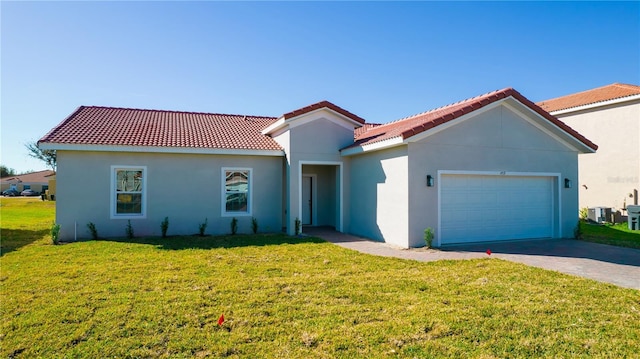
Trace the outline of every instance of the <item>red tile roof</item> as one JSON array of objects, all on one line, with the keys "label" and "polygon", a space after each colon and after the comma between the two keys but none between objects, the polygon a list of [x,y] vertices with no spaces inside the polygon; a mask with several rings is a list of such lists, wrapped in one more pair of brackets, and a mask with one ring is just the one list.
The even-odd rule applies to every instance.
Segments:
[{"label": "red tile roof", "polygon": [[50,143],[92,145],[152,146],[165,147],[229,149],[264,150],[281,150],[280,146],[271,138],[261,134],[261,130],[278,119],[273,117],[265,117],[203,113],[151,110],[90,106],[81,106],[75,112],[44,136],[39,143]]},{"label": "red tile roof", "polygon": [[309,112],[322,108],[328,108],[349,118],[359,123],[364,124],[365,120],[358,116],[332,103],[328,101],[322,101],[317,103],[307,106],[297,110],[292,111],[283,115],[285,120],[302,115]]},{"label": "red tile roof", "polygon": [[550,112],[557,111],[600,102],[617,99],[640,94],[640,86],[617,83],[581,92],[560,97],[539,102],[537,104],[545,110]]},{"label": "red tile roof", "polygon": [[472,112],[492,103],[511,96],[540,115],[577,139],[592,149],[598,149],[596,145],[562,122],[539,107],[512,88],[503,89],[465,100],[396,121],[374,127],[362,133],[356,137],[356,142],[351,147],[366,145],[383,141],[395,138],[402,138],[403,140]]},{"label": "red tile roof", "polygon": [[50,178],[48,177],[54,176],[55,172],[51,170],[42,170],[44,171],[39,171],[20,175],[4,177],[0,179],[0,181],[5,183],[8,182],[14,183],[18,182],[27,183],[47,183]]}]

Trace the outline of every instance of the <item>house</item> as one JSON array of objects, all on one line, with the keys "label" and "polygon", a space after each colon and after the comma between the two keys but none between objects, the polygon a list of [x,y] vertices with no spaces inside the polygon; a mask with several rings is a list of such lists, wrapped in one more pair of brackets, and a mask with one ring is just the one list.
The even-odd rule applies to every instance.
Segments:
[{"label": "house", "polygon": [[430,226],[435,233],[434,245],[513,239],[572,237],[578,214],[578,190],[572,185],[578,177],[578,154],[596,152],[596,145],[509,87],[383,125],[367,124],[364,119],[326,100],[276,117],[164,111],[101,107],[80,107],[39,141],[40,148],[57,150],[57,199],[56,222],[61,225],[61,240],[87,236],[86,224],[93,221],[102,237],[123,237],[129,220],[136,235],[160,235],[160,221],[169,216],[169,234],[193,234],[207,218],[210,234],[229,233],[231,219],[237,217],[239,232],[250,232],[251,218],[257,218],[261,232],[285,231],[293,235],[299,226],[331,226],[337,230],[404,247],[424,246],[424,230]]},{"label": "house", "polygon": [[0,192],[9,189],[14,189],[20,192],[26,189],[31,189],[37,192],[43,192],[47,190],[49,186],[49,181],[51,178],[55,178],[55,172],[51,170],[45,170],[19,175],[4,177],[0,179]]},{"label": "house", "polygon": [[616,83],[609,85],[540,102],[539,106],[600,145],[597,154],[579,156],[579,208],[607,207],[624,212],[627,204],[638,204],[638,192],[640,188],[640,86]]}]

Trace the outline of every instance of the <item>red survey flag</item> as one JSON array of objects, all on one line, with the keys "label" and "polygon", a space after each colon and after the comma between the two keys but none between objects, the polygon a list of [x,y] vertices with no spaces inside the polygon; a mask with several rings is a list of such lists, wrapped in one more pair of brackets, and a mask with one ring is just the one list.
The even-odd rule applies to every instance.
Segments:
[{"label": "red survey flag", "polygon": [[224,322],[224,314],[222,314],[219,318],[217,322],[218,326],[221,326]]},{"label": "red survey flag", "polygon": [[488,254],[486,255],[491,255],[492,253],[490,249],[487,249],[486,253]]}]

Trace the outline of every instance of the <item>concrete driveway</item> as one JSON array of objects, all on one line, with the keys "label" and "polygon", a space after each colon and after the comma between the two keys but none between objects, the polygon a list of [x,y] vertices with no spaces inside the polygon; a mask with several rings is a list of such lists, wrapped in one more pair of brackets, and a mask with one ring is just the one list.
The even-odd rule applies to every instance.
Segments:
[{"label": "concrete driveway", "polygon": [[492,257],[503,259],[528,265],[583,277],[624,287],[640,290],[640,250],[593,243],[570,239],[537,240],[498,242],[450,246],[437,250],[415,249],[404,249],[383,243],[345,234],[326,228],[304,228],[305,234],[319,237],[335,244],[368,254],[422,261],[431,261],[451,259],[462,259],[485,258],[489,255],[485,252],[490,249]]}]

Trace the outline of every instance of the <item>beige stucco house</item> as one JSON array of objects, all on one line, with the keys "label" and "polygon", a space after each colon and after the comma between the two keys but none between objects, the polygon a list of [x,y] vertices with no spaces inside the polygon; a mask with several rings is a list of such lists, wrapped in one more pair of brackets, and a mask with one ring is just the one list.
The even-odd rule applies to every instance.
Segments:
[{"label": "beige stucco house", "polygon": [[368,124],[362,118],[325,100],[277,117],[214,114],[81,106],[39,141],[40,148],[57,150],[57,218],[63,240],[89,236],[85,229],[87,222],[94,222],[102,237],[124,237],[126,223],[130,220],[137,235],[160,235],[160,221],[169,216],[169,234],[193,234],[206,217],[210,234],[228,233],[231,218],[237,218],[240,232],[250,232],[251,218],[257,218],[261,231],[295,233],[296,221],[305,226],[327,226],[346,232],[404,247],[422,247],[424,230],[430,226],[436,234],[434,245],[514,239],[571,237],[577,221],[578,191],[575,184],[578,174],[578,154],[596,152],[597,146],[510,87],[382,125]]},{"label": "beige stucco house", "polygon": [[638,204],[638,192],[640,188],[640,86],[616,83],[610,85],[541,102],[537,104],[599,145],[597,153],[579,156],[579,204],[580,208],[608,207],[626,214],[624,210],[627,204]]},{"label": "beige stucco house", "polygon": [[0,179],[0,192],[9,189],[14,189],[20,192],[26,189],[31,189],[37,192],[41,192],[46,191],[49,187],[49,181],[51,178],[55,178],[55,172],[51,170],[45,170],[19,175],[4,177]]}]

